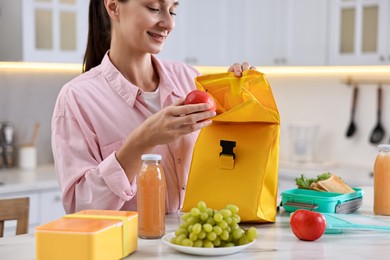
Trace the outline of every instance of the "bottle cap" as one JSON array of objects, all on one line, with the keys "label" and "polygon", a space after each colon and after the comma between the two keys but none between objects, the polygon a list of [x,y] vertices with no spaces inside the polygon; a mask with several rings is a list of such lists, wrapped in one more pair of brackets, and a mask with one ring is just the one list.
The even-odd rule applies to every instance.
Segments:
[{"label": "bottle cap", "polygon": [[390,151],[390,144],[379,144],[378,147],[379,150],[382,151]]},{"label": "bottle cap", "polygon": [[143,154],[141,157],[142,160],[161,160],[162,158],[162,156],[158,154]]}]

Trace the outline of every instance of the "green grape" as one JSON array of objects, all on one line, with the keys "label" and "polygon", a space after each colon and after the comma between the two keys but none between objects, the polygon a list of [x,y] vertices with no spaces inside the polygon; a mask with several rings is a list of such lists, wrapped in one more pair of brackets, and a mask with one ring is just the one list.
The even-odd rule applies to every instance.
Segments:
[{"label": "green grape", "polygon": [[190,247],[203,247],[207,248],[220,247],[226,247],[242,245],[252,242],[258,237],[258,231],[254,226],[248,229],[244,229],[239,226],[241,219],[239,215],[238,216],[239,209],[236,205],[230,204],[220,210],[216,210],[208,207],[204,201],[199,201],[197,207],[193,207],[189,212],[184,213],[181,217],[182,221],[179,226],[175,231],[175,236],[169,241],[174,244]]},{"label": "green grape", "polygon": [[241,219],[239,216],[240,215],[233,215],[232,218],[232,223],[238,223],[236,224],[240,223]]},{"label": "green grape", "polygon": [[202,212],[200,215],[200,219],[203,221],[207,221],[209,217],[207,213],[208,212]]},{"label": "green grape", "polygon": [[246,233],[249,241],[250,242],[254,241],[258,236],[258,230],[256,228],[252,227],[250,227],[247,231]]},{"label": "green grape", "polygon": [[192,228],[192,232],[197,235],[202,231],[202,225],[199,223],[195,223],[197,224],[194,224]]},{"label": "green grape", "polygon": [[170,243],[175,244],[176,244],[176,237],[172,237],[170,240]]},{"label": "green grape", "polygon": [[202,212],[206,212],[207,211],[207,207],[205,202],[203,201],[199,201],[197,205],[198,209]]},{"label": "green grape", "polygon": [[228,223],[226,224],[231,224],[233,222],[232,217],[228,216],[229,217],[224,217],[224,220]]},{"label": "green grape", "polygon": [[212,242],[215,247],[219,247],[221,244],[221,239],[218,237],[213,241]]},{"label": "green grape", "polygon": [[249,243],[249,241],[246,235],[245,234],[241,236],[238,242],[238,245],[244,245]]},{"label": "green grape", "polygon": [[220,236],[221,239],[225,241],[227,241],[229,238],[229,232],[225,230],[223,230]]},{"label": "green grape", "polygon": [[187,228],[187,232],[190,233],[191,233],[194,225],[189,225]]},{"label": "green grape", "polygon": [[229,224],[237,224],[241,221],[239,220],[241,219],[237,218],[237,215],[232,215],[231,218],[231,223]]},{"label": "green grape", "polygon": [[206,232],[202,230],[198,235],[199,240],[200,239],[202,239],[206,238],[207,234]]},{"label": "green grape", "polygon": [[196,240],[193,244],[193,247],[203,247],[203,241],[199,239],[200,240]]},{"label": "green grape", "polygon": [[228,227],[228,223],[227,225],[226,221],[223,220],[219,222],[216,224],[222,228],[222,229],[226,229]]},{"label": "green grape", "polygon": [[237,229],[241,227],[237,224],[232,224],[228,226],[232,229],[231,230],[235,231],[233,230]]},{"label": "green grape", "polygon": [[223,215],[220,213],[218,212],[214,214],[213,218],[215,221],[216,222],[221,222],[223,219]]},{"label": "green grape", "polygon": [[183,221],[187,221],[188,218],[191,217],[191,213],[189,212],[187,212],[182,215],[182,219]]},{"label": "green grape", "polygon": [[213,228],[213,232],[217,235],[219,235],[217,236],[221,235],[222,231],[223,231],[221,227],[218,226],[214,226]]},{"label": "green grape", "polygon": [[186,222],[182,222],[179,227],[185,229],[186,231],[188,227],[188,223]]},{"label": "green grape", "polygon": [[217,237],[216,233],[212,232],[208,232],[210,233],[207,233],[207,239],[211,241],[214,241]]},{"label": "green grape", "polygon": [[191,241],[195,241],[198,240],[198,236],[196,234],[192,233],[189,234],[189,238]]},{"label": "green grape", "polygon": [[212,242],[210,240],[206,239],[203,241],[203,247],[208,248],[214,248],[214,246]]},{"label": "green grape", "polygon": [[230,204],[225,207],[230,210],[233,214],[237,214],[239,212],[239,208],[235,205],[234,204]]},{"label": "green grape", "polygon": [[190,225],[192,225],[199,222],[199,218],[198,217],[190,216],[187,220],[187,224]]},{"label": "green grape", "polygon": [[234,247],[235,245],[235,244],[230,242],[228,243],[227,243],[223,246],[228,247]]},{"label": "green grape", "polygon": [[180,235],[176,237],[176,244],[180,245],[182,242],[182,240],[186,238],[186,235],[184,234],[180,234]]},{"label": "green grape", "polygon": [[217,223],[216,222],[213,217],[209,217],[207,220],[207,224],[208,223],[213,226]]},{"label": "green grape", "polygon": [[183,246],[192,247],[193,245],[193,241],[189,240],[191,239],[186,238],[182,240],[181,245]]},{"label": "green grape", "polygon": [[178,227],[175,231],[175,235],[178,236],[182,234],[184,234],[186,237],[188,233],[187,230],[179,227],[179,229]]},{"label": "green grape", "polygon": [[230,234],[232,232],[232,228],[228,225],[225,230],[227,230]]},{"label": "green grape", "polygon": [[239,228],[232,231],[234,232],[232,234],[234,239],[240,239],[245,233],[245,231],[243,229]]},{"label": "green grape", "polygon": [[207,232],[211,232],[213,227],[212,226],[211,224],[207,223],[203,225],[203,230]]},{"label": "green grape", "polygon": [[218,212],[222,214],[224,218],[231,217],[232,215],[232,211],[230,209],[224,208],[226,209],[222,209]]},{"label": "green grape", "polygon": [[196,208],[192,208],[190,212],[192,216],[196,217],[200,215],[201,213],[200,209]]}]

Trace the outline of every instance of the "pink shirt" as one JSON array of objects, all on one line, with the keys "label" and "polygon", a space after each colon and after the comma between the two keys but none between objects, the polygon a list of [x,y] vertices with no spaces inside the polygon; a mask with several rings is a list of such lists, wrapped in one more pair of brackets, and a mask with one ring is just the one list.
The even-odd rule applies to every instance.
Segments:
[{"label": "pink shirt", "polygon": [[[62,192],[62,201],[67,214],[86,209],[136,210],[136,185],[135,180],[129,181],[124,171],[116,159],[115,152],[121,147],[128,135],[148,117],[152,115],[143,101],[143,91],[128,81],[123,76],[113,65],[106,54],[100,65],[68,82],[60,92],[55,107],[52,120],[52,147],[56,171]],[[193,133],[182,137],[171,143],[164,145],[156,146],[153,152],[163,155],[162,165],[165,173],[167,185],[167,197],[166,204],[167,212],[175,212],[181,208],[194,146],[198,133]],[[193,68],[182,63],[163,61],[151,56],[160,76],[160,100],[162,108],[171,104],[179,98],[184,98],[191,90],[195,89],[194,78],[200,74]]]}]

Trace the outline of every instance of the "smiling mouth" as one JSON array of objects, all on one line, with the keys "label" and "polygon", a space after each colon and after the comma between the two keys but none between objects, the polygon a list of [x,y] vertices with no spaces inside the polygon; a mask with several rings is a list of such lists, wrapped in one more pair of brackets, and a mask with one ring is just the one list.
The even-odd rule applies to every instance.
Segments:
[{"label": "smiling mouth", "polygon": [[149,35],[158,40],[161,41],[165,40],[166,36],[167,38],[166,34],[165,36],[163,35],[150,32],[148,32]]}]

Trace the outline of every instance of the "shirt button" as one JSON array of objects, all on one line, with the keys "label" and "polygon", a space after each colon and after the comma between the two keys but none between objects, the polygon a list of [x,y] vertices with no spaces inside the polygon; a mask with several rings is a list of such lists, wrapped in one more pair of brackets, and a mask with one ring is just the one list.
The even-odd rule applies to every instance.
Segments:
[{"label": "shirt button", "polygon": [[182,186],[182,190],[186,190],[186,186]]},{"label": "shirt button", "polygon": [[182,160],[179,158],[177,161],[178,164],[181,164]]}]

